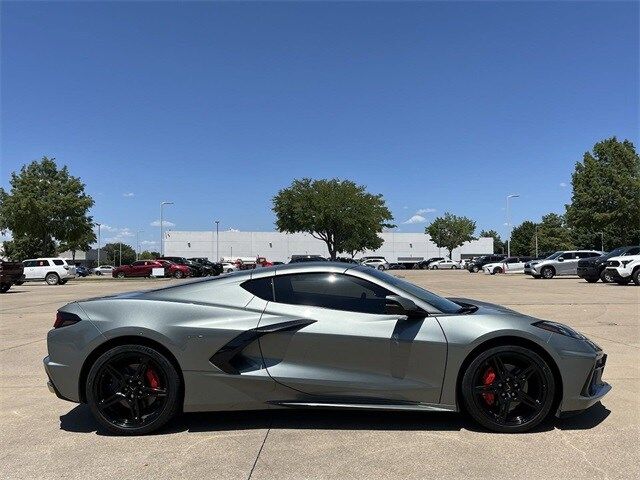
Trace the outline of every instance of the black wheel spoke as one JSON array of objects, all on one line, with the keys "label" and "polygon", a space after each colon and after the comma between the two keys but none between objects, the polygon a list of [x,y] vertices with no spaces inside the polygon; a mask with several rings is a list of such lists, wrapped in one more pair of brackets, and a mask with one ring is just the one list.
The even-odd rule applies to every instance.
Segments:
[{"label": "black wheel spoke", "polygon": [[503,424],[507,423],[507,416],[509,412],[511,401],[507,400],[505,400],[501,403],[500,404],[500,408],[497,417],[499,422]]},{"label": "black wheel spoke", "polygon": [[537,411],[541,408],[541,404],[527,393],[523,391],[519,391],[518,398],[521,402]]},{"label": "black wheel spoke", "polygon": [[165,389],[148,387],[145,386],[141,388],[142,393],[142,397],[146,398],[147,397],[165,397],[167,396],[167,392]]},{"label": "black wheel spoke", "polygon": [[123,374],[116,370],[112,365],[108,364],[107,364],[104,371],[106,374],[110,376],[121,384],[124,383],[125,379]]},{"label": "black wheel spoke", "polygon": [[515,374],[516,377],[522,381],[527,381],[536,370],[536,369],[535,365],[531,364],[530,365],[523,369],[518,370]]},{"label": "black wheel spoke", "polygon": [[492,359],[492,365],[494,369],[496,375],[500,380],[504,380],[505,379],[507,374],[507,370],[502,360],[499,355],[495,355]]},{"label": "black wheel spoke", "polygon": [[98,404],[100,408],[107,408],[119,402],[123,399],[123,394],[120,392],[116,392],[115,394],[111,395],[111,396],[101,400]]},{"label": "black wheel spoke", "polygon": [[499,389],[495,383],[484,385],[479,385],[475,387],[474,388],[475,392],[483,394],[484,393],[494,393],[498,392]]},{"label": "black wheel spoke", "polygon": [[136,380],[140,381],[144,380],[144,376],[147,370],[148,366],[148,360],[146,359],[141,359],[141,360],[136,369],[134,376]]}]

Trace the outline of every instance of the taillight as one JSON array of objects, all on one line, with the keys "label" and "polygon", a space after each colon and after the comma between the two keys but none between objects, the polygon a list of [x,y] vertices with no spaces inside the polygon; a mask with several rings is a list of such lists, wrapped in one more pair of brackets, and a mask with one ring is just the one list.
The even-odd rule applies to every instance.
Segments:
[{"label": "taillight", "polygon": [[72,325],[82,320],[78,315],[76,315],[71,313],[58,311],[56,317],[53,327],[55,329],[67,326]]}]

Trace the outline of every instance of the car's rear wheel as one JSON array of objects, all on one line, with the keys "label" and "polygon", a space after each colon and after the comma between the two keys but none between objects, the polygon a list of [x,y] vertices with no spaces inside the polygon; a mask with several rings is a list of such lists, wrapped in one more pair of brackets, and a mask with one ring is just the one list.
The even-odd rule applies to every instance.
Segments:
[{"label": "car's rear wheel", "polygon": [[493,431],[509,433],[523,432],[532,429],[547,417],[553,405],[555,392],[555,380],[549,364],[539,355],[530,349],[514,345],[491,348],[478,355],[470,364],[464,374],[461,387],[462,399],[467,411],[479,424]]},{"label": "car's rear wheel", "polygon": [[589,283],[596,283],[598,280],[598,278],[588,277],[586,277],[585,280]]},{"label": "car's rear wheel", "polygon": [[55,273],[49,273],[45,276],[45,280],[48,285],[57,285],[60,281],[60,280],[59,276]]},{"label": "car's rear wheel", "polygon": [[0,293],[5,293],[10,289],[11,285],[10,283],[3,283],[1,284],[0,285]]},{"label": "car's rear wheel", "polygon": [[180,380],[177,371],[167,358],[152,348],[139,345],[123,345],[111,349],[98,358],[91,368],[87,377],[86,392],[87,403],[98,422],[111,432],[128,435],[145,434],[156,430],[166,424],[177,413],[180,384]]},{"label": "car's rear wheel", "polygon": [[631,277],[628,277],[624,278],[619,278],[615,280],[616,283],[623,286],[628,285],[631,281]]},{"label": "car's rear wheel", "polygon": [[541,270],[541,274],[542,278],[547,279],[551,279],[554,277],[555,273],[554,269],[551,267],[545,267]]},{"label": "car's rear wheel", "polygon": [[493,270],[492,274],[499,274],[503,273],[503,271],[501,267],[497,267]]}]

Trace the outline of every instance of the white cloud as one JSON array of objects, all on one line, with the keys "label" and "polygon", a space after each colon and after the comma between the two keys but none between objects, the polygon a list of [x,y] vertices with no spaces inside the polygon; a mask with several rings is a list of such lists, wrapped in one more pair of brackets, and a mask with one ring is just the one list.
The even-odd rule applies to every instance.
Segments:
[{"label": "white cloud", "polygon": [[120,229],[119,234],[119,236],[126,237],[130,237],[134,236],[134,234],[130,229],[125,227],[125,228]]},{"label": "white cloud", "polygon": [[422,215],[430,213],[436,212],[436,209],[432,208],[425,208],[417,210],[416,215]]},{"label": "white cloud", "polygon": [[563,188],[567,187],[567,183],[563,182],[562,182],[558,185]]},{"label": "white cloud", "polygon": [[238,232],[241,230],[233,228],[229,228],[228,231],[231,232]]},{"label": "white cloud", "polygon": [[407,206],[403,206],[403,209],[407,209],[410,207]]},{"label": "white cloud", "polygon": [[[176,225],[175,224],[169,221],[165,220],[163,220],[162,224],[165,227],[173,227]],[[161,224],[160,220],[156,220],[152,222],[151,222],[150,226],[156,227],[160,227],[161,225]]]},{"label": "white cloud", "polygon": [[158,242],[156,241],[146,240],[144,240],[139,243],[142,245],[147,245],[149,246],[158,244]]},{"label": "white cloud", "polygon": [[405,224],[415,224],[424,223],[426,222],[426,218],[422,215],[416,214],[407,220],[402,223]]},{"label": "white cloud", "polygon": [[127,197],[133,197],[136,195],[132,192],[127,192],[122,194],[124,195],[122,196]]}]

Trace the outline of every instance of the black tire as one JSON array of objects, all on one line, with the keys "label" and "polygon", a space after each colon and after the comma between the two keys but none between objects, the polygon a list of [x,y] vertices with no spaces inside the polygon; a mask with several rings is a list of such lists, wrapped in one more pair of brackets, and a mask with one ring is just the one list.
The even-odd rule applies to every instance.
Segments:
[{"label": "black tire", "polygon": [[475,266],[473,266],[471,271],[474,273],[478,273],[479,271],[479,267],[474,265]]},{"label": "black tire", "polygon": [[60,279],[57,273],[51,272],[45,276],[45,280],[48,285],[57,285],[60,281]]},{"label": "black tire", "polygon": [[100,276],[104,274],[101,273],[103,272],[97,271],[95,273],[96,276]]},{"label": "black tire", "polygon": [[500,274],[503,273],[503,269],[500,267],[495,267],[492,273],[491,273],[492,275],[496,274]]},{"label": "black tire", "polygon": [[3,283],[1,284],[0,285],[0,293],[5,293],[10,289],[11,285],[10,283]]},{"label": "black tire", "polygon": [[[506,345],[491,348],[479,354],[469,365],[464,373],[461,386],[462,401],[467,411],[475,421],[489,430],[506,433],[517,433],[527,431],[535,427],[550,414],[556,392],[554,375],[547,361],[530,349],[514,345]],[[493,369],[493,378],[489,377]]]},{"label": "black tire", "polygon": [[178,270],[176,271],[175,271],[173,275],[175,279],[180,279],[184,277],[184,273],[182,271]]},{"label": "black tire", "polygon": [[632,278],[633,283],[637,286],[640,286],[640,268],[636,268],[632,274],[631,276]]},{"label": "black tire", "polygon": [[539,275],[533,275],[531,276],[535,279],[539,279],[542,277]]},{"label": "black tire", "polygon": [[65,285],[68,281],[69,280],[60,280],[59,284],[61,285]]},{"label": "black tire", "polygon": [[[96,420],[109,431],[121,435],[140,435],[149,433],[162,427],[174,417],[179,409],[179,394],[181,387],[180,378],[173,364],[164,356],[152,348],[139,345],[123,345],[112,348],[99,357],[90,369],[85,387],[85,391],[87,402]],[[149,378],[149,369],[156,376]],[[155,378],[156,384],[147,385]]]},{"label": "black tire", "polygon": [[116,278],[122,279],[126,277],[125,273],[123,272],[119,272],[116,274]]},{"label": "black tire", "polygon": [[596,283],[598,280],[598,278],[588,277],[584,279],[589,283]]},{"label": "black tire", "polygon": [[600,280],[604,283],[614,283],[615,281],[613,275],[610,273],[605,269],[601,272],[600,276]]},{"label": "black tire", "polygon": [[555,275],[555,271],[552,267],[546,266],[548,267],[543,267],[540,273],[541,273],[541,277],[545,279],[552,279]]},{"label": "black tire", "polygon": [[628,285],[631,281],[631,277],[628,277],[624,278],[619,278],[614,281],[619,285],[624,286]]},{"label": "black tire", "polygon": [[19,286],[23,285],[25,283],[22,281],[17,281],[19,282],[14,282],[14,285]]},{"label": "black tire", "polygon": [[432,270],[438,270],[438,266],[436,265],[434,265],[429,268]]}]

